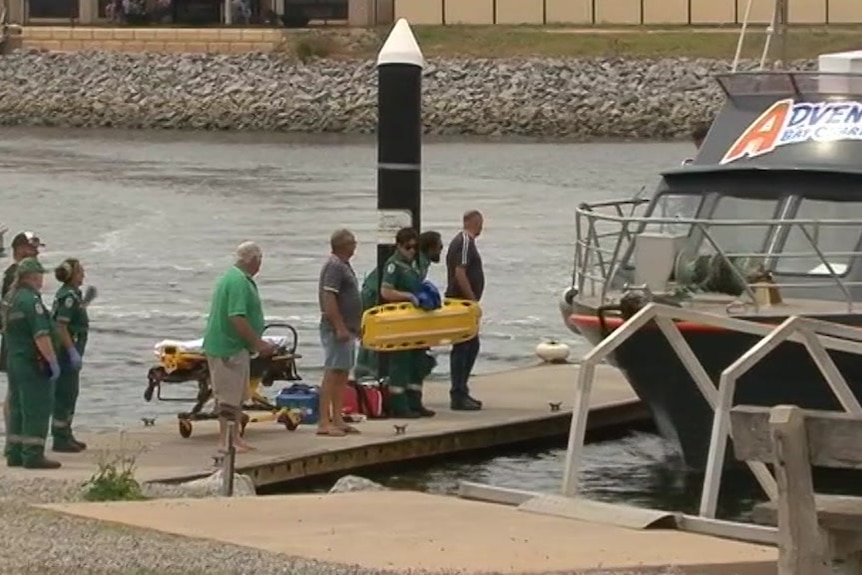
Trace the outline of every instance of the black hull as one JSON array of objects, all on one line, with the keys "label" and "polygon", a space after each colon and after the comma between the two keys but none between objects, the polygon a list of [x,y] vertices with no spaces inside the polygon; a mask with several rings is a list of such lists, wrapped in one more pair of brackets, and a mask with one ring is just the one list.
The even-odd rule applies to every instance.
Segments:
[{"label": "black hull", "polygon": [[[649,407],[660,434],[679,445],[687,466],[698,471],[705,469],[710,442],[713,412],[663,335],[654,323],[650,323],[629,338],[608,359],[609,363],[620,369],[638,396]],[[785,342],[773,351],[738,381],[733,405],[743,404],[769,406],[780,404],[794,404],[808,409],[841,410],[841,406],[805,348],[800,344]],[[761,337],[729,331],[686,326],[681,332],[716,386],[721,372],[757,342]],[[829,352],[856,397],[862,401],[862,357],[842,352]],[[596,320],[596,309],[576,303],[574,309],[580,333],[595,345],[607,335]],[[862,326],[862,315],[817,316],[821,319],[853,326]],[[758,317],[756,321],[778,325],[787,317]],[[608,320],[605,330],[612,330],[619,324]],[[732,459],[732,446],[727,453]]]}]

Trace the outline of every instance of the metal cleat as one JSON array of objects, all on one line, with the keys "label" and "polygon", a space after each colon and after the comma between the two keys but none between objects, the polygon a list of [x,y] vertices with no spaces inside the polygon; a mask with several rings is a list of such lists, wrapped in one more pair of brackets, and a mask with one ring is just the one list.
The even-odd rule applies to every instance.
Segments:
[{"label": "metal cleat", "polygon": [[151,427],[155,425],[156,418],[142,417],[141,419],[145,427]]},{"label": "metal cleat", "polygon": [[402,435],[406,433],[407,424],[401,425],[394,424],[393,426],[395,430],[395,435]]},{"label": "metal cleat", "polygon": [[550,411],[553,412],[559,412],[561,407],[562,402],[549,402]]}]

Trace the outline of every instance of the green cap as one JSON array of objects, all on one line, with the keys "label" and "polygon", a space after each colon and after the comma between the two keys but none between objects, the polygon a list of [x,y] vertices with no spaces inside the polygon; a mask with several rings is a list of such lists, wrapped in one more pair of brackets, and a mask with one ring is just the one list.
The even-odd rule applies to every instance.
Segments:
[{"label": "green cap", "polygon": [[33,257],[29,257],[22,260],[18,265],[17,269],[17,273],[20,275],[31,273],[44,273],[45,270],[41,264],[37,259]]}]

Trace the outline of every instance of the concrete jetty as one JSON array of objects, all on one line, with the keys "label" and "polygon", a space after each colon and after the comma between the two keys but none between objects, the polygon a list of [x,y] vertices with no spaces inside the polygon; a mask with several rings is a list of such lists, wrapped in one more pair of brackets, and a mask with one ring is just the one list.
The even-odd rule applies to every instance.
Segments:
[{"label": "concrete jetty", "polygon": [[286,495],[250,498],[222,498],[191,500],[158,500],[139,502],[54,504],[42,506],[52,511],[188,537],[214,540],[296,557],[362,567],[370,570],[487,573],[611,572],[624,569],[626,573],[666,572],[663,567],[673,567],[673,573],[705,574],[709,573],[765,575],[775,573],[776,548],[669,530],[638,530],[535,514],[507,506],[412,492],[387,491],[321,495]]},{"label": "concrete jetty", "polygon": [[[315,426],[305,425],[292,432],[273,422],[252,423],[247,426],[246,438],[258,450],[237,456],[237,472],[249,475],[258,487],[334,473],[346,473],[359,468],[464,452],[504,447],[530,441],[564,437],[568,434],[577,368],[575,364],[537,366],[476,377],[470,385],[486,407],[481,412],[453,412],[448,409],[448,385],[444,383],[427,383],[427,404],[438,412],[435,418],[408,421],[372,420],[356,424],[362,434],[340,438],[315,436]],[[213,472],[217,425],[215,421],[195,422],[192,437],[184,439],[179,436],[176,420],[162,418],[150,427],[138,421],[125,432],[105,432],[81,436],[91,448],[80,454],[53,454],[64,464],[60,470],[40,471],[15,468],[2,471],[13,476],[84,480],[92,476],[99,462],[124,454],[134,457],[137,478],[141,481],[177,482],[206,476]],[[590,425],[594,430],[646,421],[649,415],[617,369],[607,367],[597,371]],[[396,436],[393,423],[407,424],[406,433]],[[552,411],[549,403],[562,403],[558,411]]]}]

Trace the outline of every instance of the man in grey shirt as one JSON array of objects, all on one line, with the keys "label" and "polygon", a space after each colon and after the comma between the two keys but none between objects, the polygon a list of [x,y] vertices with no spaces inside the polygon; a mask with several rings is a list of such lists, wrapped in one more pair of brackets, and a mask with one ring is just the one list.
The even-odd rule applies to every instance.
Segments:
[{"label": "man in grey shirt", "polygon": [[325,352],[323,380],[320,393],[318,435],[341,437],[349,433],[359,433],[356,429],[345,422],[342,416],[343,400],[350,373],[355,364],[357,338],[360,332],[362,309],[358,280],[349,262],[355,252],[357,242],[353,233],[344,228],[333,232],[330,240],[332,253],[321,269],[318,294],[321,313],[320,328],[320,339]]},{"label": "man in grey shirt", "polygon": [[[463,215],[463,228],[450,242],[446,255],[447,273],[447,282],[446,297],[471,300],[479,302],[483,293],[485,281],[481,256],[475,243],[483,228],[483,216],[478,210],[470,210]],[[480,342],[477,334],[475,338],[453,345],[450,355],[450,373],[451,377],[450,406],[452,410],[474,411],[482,409],[482,402],[475,399],[469,393],[468,381],[479,353]]]}]

